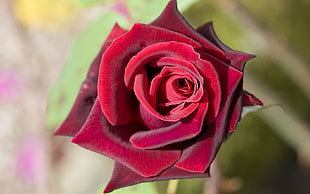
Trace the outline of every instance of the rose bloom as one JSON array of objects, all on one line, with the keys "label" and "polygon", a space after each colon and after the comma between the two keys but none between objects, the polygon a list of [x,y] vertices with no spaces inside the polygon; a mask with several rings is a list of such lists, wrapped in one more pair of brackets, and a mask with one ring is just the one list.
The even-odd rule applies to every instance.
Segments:
[{"label": "rose bloom", "polygon": [[78,145],[106,156],[114,160],[115,164],[113,175],[104,192],[109,192],[118,188],[142,182],[180,178],[208,177],[211,163],[215,157],[221,144],[229,133],[235,130],[237,124],[240,119],[243,106],[263,105],[260,101],[242,88],[243,71],[245,62],[255,56],[230,49],[222,43],[216,36],[211,23],[207,23],[196,29],[192,28],[178,12],[175,0],[171,0],[160,16],[150,24],[134,24],[131,29],[127,31],[115,25],[102,47],[100,52],[91,65],[86,78],[82,85],[76,100],[68,116],[55,134],[73,136],[72,141]]}]

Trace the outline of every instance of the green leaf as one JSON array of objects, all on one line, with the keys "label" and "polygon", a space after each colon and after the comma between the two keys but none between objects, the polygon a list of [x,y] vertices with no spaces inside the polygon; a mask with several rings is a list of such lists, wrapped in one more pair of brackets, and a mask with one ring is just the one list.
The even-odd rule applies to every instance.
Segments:
[{"label": "green leaf", "polygon": [[[137,185],[125,187],[120,189],[118,189],[110,193],[111,194],[158,194],[155,184],[152,182],[148,182],[150,183],[141,183]],[[101,189],[99,193],[98,191],[98,194],[102,194],[102,190]]]},{"label": "green leaf", "polygon": [[66,62],[65,62],[63,70],[59,78],[50,92],[48,103],[47,119],[47,123],[49,127],[54,128],[61,122],[63,121],[72,106],[74,100],[77,94],[81,84],[85,78],[88,69],[92,61],[98,53],[101,46],[115,23],[118,22],[122,26],[128,26],[128,22],[125,18],[118,14],[114,12],[106,12],[95,21],[83,32],[78,36],[74,43],[70,54]]}]

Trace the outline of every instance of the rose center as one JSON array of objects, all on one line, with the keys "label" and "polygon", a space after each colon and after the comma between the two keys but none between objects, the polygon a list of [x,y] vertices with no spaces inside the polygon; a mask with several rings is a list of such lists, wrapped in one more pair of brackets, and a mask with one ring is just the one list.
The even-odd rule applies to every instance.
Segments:
[{"label": "rose center", "polygon": [[189,96],[193,93],[194,89],[194,84],[190,81],[188,79],[182,78],[180,78],[176,80],[173,83],[174,87],[177,91],[181,93],[185,96]]}]

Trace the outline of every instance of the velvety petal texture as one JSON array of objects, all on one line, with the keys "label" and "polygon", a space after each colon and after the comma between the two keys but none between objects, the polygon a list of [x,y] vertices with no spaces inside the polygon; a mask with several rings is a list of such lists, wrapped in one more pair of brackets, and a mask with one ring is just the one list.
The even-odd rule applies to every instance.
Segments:
[{"label": "velvety petal texture", "polygon": [[113,175],[104,192],[110,192],[118,188],[135,184],[142,182],[180,178],[208,177],[211,164],[227,135],[234,131],[241,118],[242,108],[246,106],[263,106],[262,102],[252,94],[243,90],[243,73],[245,62],[255,56],[233,50],[221,42],[216,35],[211,22],[207,23],[196,29],[192,28],[185,20],[177,9],[176,0],[171,0],[160,16],[149,24],[134,24],[130,30],[126,31],[116,25],[107,39],[98,55],[92,63],[86,79],[83,83],[72,109],[67,118],[55,134],[73,136],[72,142],[80,146],[106,156],[115,160]]},{"label": "velvety petal texture", "polygon": [[230,49],[229,47],[220,41],[215,32],[213,27],[213,23],[211,22],[209,22],[205,24],[198,28],[197,27],[197,32],[198,32],[206,38],[212,42],[224,51],[225,53],[226,60],[228,60],[231,66],[232,66],[240,70],[241,71],[243,71],[245,63],[250,59],[255,57],[255,55],[253,55],[234,50]]},{"label": "velvety petal texture", "polygon": [[172,149],[164,151],[158,150],[143,150],[133,147],[129,142],[130,136],[137,130],[142,127],[138,121],[134,120],[126,125],[114,127],[106,119],[103,114],[98,99],[94,105],[92,110],[86,122],[79,133],[72,139],[72,142],[90,150],[94,151],[107,156],[126,166],[142,176],[146,177],[155,176],[157,175],[165,169],[173,165],[180,155],[181,151]]},{"label": "velvety petal texture", "polygon": [[186,171],[180,169],[175,167],[171,167],[167,169],[157,176],[147,178],[135,173],[125,166],[118,163],[115,163],[112,177],[110,181],[106,187],[103,193],[107,193],[112,191],[118,188],[143,182],[158,181],[170,179],[175,179],[196,178],[201,178],[210,177],[209,171],[208,171],[204,173],[194,173]]},{"label": "velvety petal texture", "polygon": [[233,69],[227,65],[226,70],[222,69],[222,73],[226,71],[226,73],[231,76],[225,77],[223,76],[221,80],[225,81],[226,85],[225,91],[223,98],[222,108],[215,122],[211,123],[207,128],[205,133],[193,144],[183,150],[181,158],[173,165],[182,169],[193,172],[199,172],[204,173],[210,165],[223,140],[225,133],[227,127],[229,123],[228,117],[229,111],[232,105],[231,103],[235,93],[239,91],[236,90],[240,81],[242,77],[242,73]]},{"label": "velvety petal texture", "polygon": [[127,32],[127,31],[123,29],[116,23],[108,36],[106,40],[103,44],[98,54],[90,66],[85,80],[82,84],[77,97],[71,110],[66,119],[54,134],[56,135],[60,135],[75,136],[81,128],[86,120],[91,109],[97,96],[97,88],[98,76],[99,66],[101,61],[102,55],[109,46],[114,39],[118,37]]},{"label": "velvety petal texture", "polygon": [[128,90],[124,82],[124,75],[125,69],[130,59],[147,45],[151,45],[155,43],[171,41],[181,42],[192,46],[196,48],[201,46],[198,42],[181,34],[156,27],[140,24],[135,24],[130,31],[116,41],[113,42],[103,55],[99,71],[98,94],[102,109],[109,122],[113,125],[118,125],[127,124],[133,116],[137,114],[136,109],[138,102],[134,102],[134,98],[133,93]]}]

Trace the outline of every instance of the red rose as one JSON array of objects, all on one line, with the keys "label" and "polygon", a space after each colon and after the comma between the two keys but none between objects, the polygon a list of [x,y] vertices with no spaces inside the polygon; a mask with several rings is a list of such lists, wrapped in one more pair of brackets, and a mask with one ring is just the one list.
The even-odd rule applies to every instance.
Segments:
[{"label": "red rose", "polygon": [[74,136],[73,142],[83,147],[109,157],[115,160],[115,167],[111,181],[107,186],[105,192],[109,192],[117,188],[141,182],[177,178],[208,177],[210,165],[226,135],[234,130],[239,120],[243,106],[262,105],[262,103],[252,95],[244,91],[242,87],[243,70],[245,62],[254,56],[233,50],[226,46],[218,39],[213,30],[212,23],[208,23],[195,30],[187,24],[176,8],[176,1],[172,0],[160,16],[150,24],[135,24],[128,32],[115,25],[97,57],[93,62],[72,109],[67,118],[55,134]]}]

